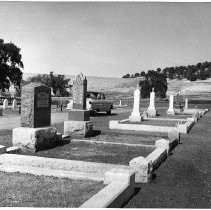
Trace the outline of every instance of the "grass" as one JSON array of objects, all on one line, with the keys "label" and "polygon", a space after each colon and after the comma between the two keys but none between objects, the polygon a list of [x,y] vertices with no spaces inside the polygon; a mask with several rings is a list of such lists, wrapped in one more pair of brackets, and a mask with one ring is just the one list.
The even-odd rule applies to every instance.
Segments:
[{"label": "grass", "polygon": [[[208,112],[191,130],[189,134],[181,134],[181,144],[174,150],[174,154],[169,156],[167,161],[162,164],[156,172],[156,179],[147,185],[143,184],[139,193],[129,201],[125,207],[130,208],[211,208],[210,194],[211,188],[211,181],[210,176],[211,172],[210,159],[211,143],[210,145],[211,125],[211,112]],[[0,186],[0,203],[9,202],[3,206],[18,206],[16,200],[22,201],[19,206],[34,204],[31,200],[34,196],[37,199],[33,202],[40,202],[39,192],[44,196],[41,197],[44,207],[49,207],[50,203],[49,200],[50,198],[55,205],[50,207],[65,207],[69,201],[69,207],[78,207],[77,202],[71,202],[76,198],[81,199],[84,195],[84,191],[91,191],[89,187],[85,189],[76,183],[76,189],[66,182],[62,181],[64,185],[53,179],[53,181],[42,181],[42,179],[35,182],[30,178],[25,177],[25,175],[16,173],[12,174],[0,174],[1,185]],[[111,162],[119,164],[121,163],[126,164],[131,157],[138,155],[139,157],[141,151],[135,147],[96,147],[91,144],[86,144],[77,142],[67,143],[50,150],[48,150],[52,156],[58,153],[58,158],[67,155],[71,158],[89,161],[96,161]],[[126,111],[115,115],[99,115],[91,118],[94,122],[94,130],[101,131],[101,135],[93,137],[98,140],[106,139],[111,136],[115,141],[119,141],[122,137],[126,141],[136,141],[136,133],[144,142],[144,137],[136,132],[109,130],[108,125],[108,120],[120,120],[128,118],[130,111]],[[0,136],[4,135],[6,138],[11,139],[11,131],[3,131]],[[211,104],[200,104],[197,108],[211,108]],[[48,190],[56,190],[55,188],[60,189],[61,194],[57,194],[53,191],[49,192]],[[63,124],[58,124],[57,126],[63,133]],[[40,151],[40,154],[43,154],[47,151]],[[35,187],[41,183],[41,188]],[[78,194],[71,194],[78,190]],[[67,188],[70,191],[63,191]],[[150,151],[146,150],[146,154]],[[146,137],[146,142],[149,140]],[[67,196],[72,196],[71,199]],[[66,187],[59,187],[61,185]],[[21,181],[18,181],[19,177]]]},{"label": "grass", "polygon": [[[118,164],[128,165],[130,160],[133,158],[140,156],[144,156],[144,157],[151,153],[154,149],[154,147],[139,147],[119,145],[114,145],[94,144],[90,144],[82,142],[76,142],[76,141],[69,143],[68,140],[66,142],[67,144],[50,149],[49,150],[39,151],[35,153],[27,153],[27,155],[32,155],[37,156],[54,158],[75,160],[95,162],[105,163]],[[24,154],[26,153],[22,152],[18,154]]]},{"label": "grass", "polygon": [[40,176],[36,176],[27,174],[13,173],[6,173],[0,172],[0,206],[3,207],[65,207],[74,208],[78,207],[95,194],[105,186],[100,182],[88,181],[70,180],[70,179],[59,178]]},{"label": "grass", "polygon": [[11,147],[12,145],[12,131],[10,130],[0,130],[0,145],[6,146],[7,147]]},{"label": "grass", "polygon": [[86,138],[87,140],[102,141],[111,142],[124,143],[135,144],[139,144],[154,145],[156,140],[160,139],[160,137],[152,136],[146,136],[138,134],[132,134],[125,132],[120,133],[120,132],[110,132],[105,133],[102,133],[102,134],[95,137]]}]

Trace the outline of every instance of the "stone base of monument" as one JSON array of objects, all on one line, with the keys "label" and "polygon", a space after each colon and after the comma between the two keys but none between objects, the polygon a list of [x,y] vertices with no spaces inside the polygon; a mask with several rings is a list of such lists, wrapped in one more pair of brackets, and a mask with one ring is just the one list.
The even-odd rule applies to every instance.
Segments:
[{"label": "stone base of monument", "polygon": [[148,116],[151,117],[157,116],[157,111],[155,109],[151,110],[153,109],[148,109],[147,112]]},{"label": "stone base of monument", "polygon": [[142,116],[131,116],[133,115],[129,116],[129,121],[132,122],[140,122],[144,119],[143,118]]},{"label": "stone base of monument", "polygon": [[93,122],[91,121],[64,121],[64,134],[65,136],[82,137],[88,137],[92,135],[93,127]]},{"label": "stone base of monument", "polygon": [[170,115],[175,115],[175,110],[167,110],[167,114]]},{"label": "stone base of monument", "polygon": [[88,110],[78,110],[74,109],[76,110],[72,109],[74,110],[69,110],[68,113],[68,120],[73,121],[89,121],[90,119],[90,111]]},{"label": "stone base of monument", "polygon": [[33,152],[37,152],[37,151],[51,148],[55,147],[57,143],[57,135],[56,128],[52,127],[29,128],[27,127],[20,127],[18,128],[14,128],[13,131],[12,138],[13,142],[13,146],[19,146],[23,151],[28,152],[26,151]]}]

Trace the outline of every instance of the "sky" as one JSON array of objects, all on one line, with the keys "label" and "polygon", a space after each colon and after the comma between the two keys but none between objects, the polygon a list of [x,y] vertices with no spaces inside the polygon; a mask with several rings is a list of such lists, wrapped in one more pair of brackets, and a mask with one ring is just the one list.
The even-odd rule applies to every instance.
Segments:
[{"label": "sky", "polygon": [[51,71],[58,74],[74,75],[82,72],[87,76],[120,77],[128,73],[133,73],[172,66],[195,64],[206,61],[211,61],[211,3],[181,3],[125,2],[0,2],[0,37],[6,42],[12,42],[21,48],[22,59],[24,64],[24,73],[48,73]]}]

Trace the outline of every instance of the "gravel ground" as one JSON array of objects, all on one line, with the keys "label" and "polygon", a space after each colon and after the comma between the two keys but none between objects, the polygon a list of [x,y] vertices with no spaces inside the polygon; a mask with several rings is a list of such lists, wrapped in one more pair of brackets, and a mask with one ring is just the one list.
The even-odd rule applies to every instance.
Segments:
[{"label": "gravel ground", "polygon": [[10,173],[6,173],[0,172],[0,207],[46,207],[50,208],[55,207],[62,207],[77,208],[99,191],[104,187],[103,182],[85,181],[73,180],[61,178],[50,177],[29,175],[30,174]]}]

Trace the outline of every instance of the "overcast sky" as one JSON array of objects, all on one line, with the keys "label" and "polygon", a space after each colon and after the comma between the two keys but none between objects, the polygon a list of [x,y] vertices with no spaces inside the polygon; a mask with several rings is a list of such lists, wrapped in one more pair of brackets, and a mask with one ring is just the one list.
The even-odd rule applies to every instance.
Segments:
[{"label": "overcast sky", "polygon": [[193,64],[206,61],[211,61],[211,3],[150,3],[136,2],[131,3],[97,2],[93,3],[87,2],[68,2],[64,3],[48,2],[0,2],[0,38],[2,38],[7,42],[12,42],[21,48],[21,52],[25,67],[23,72],[32,73],[48,73],[53,70],[56,73],[73,75],[82,72],[87,76],[101,76],[120,77],[127,73],[132,73],[170,66],[175,66]]}]

